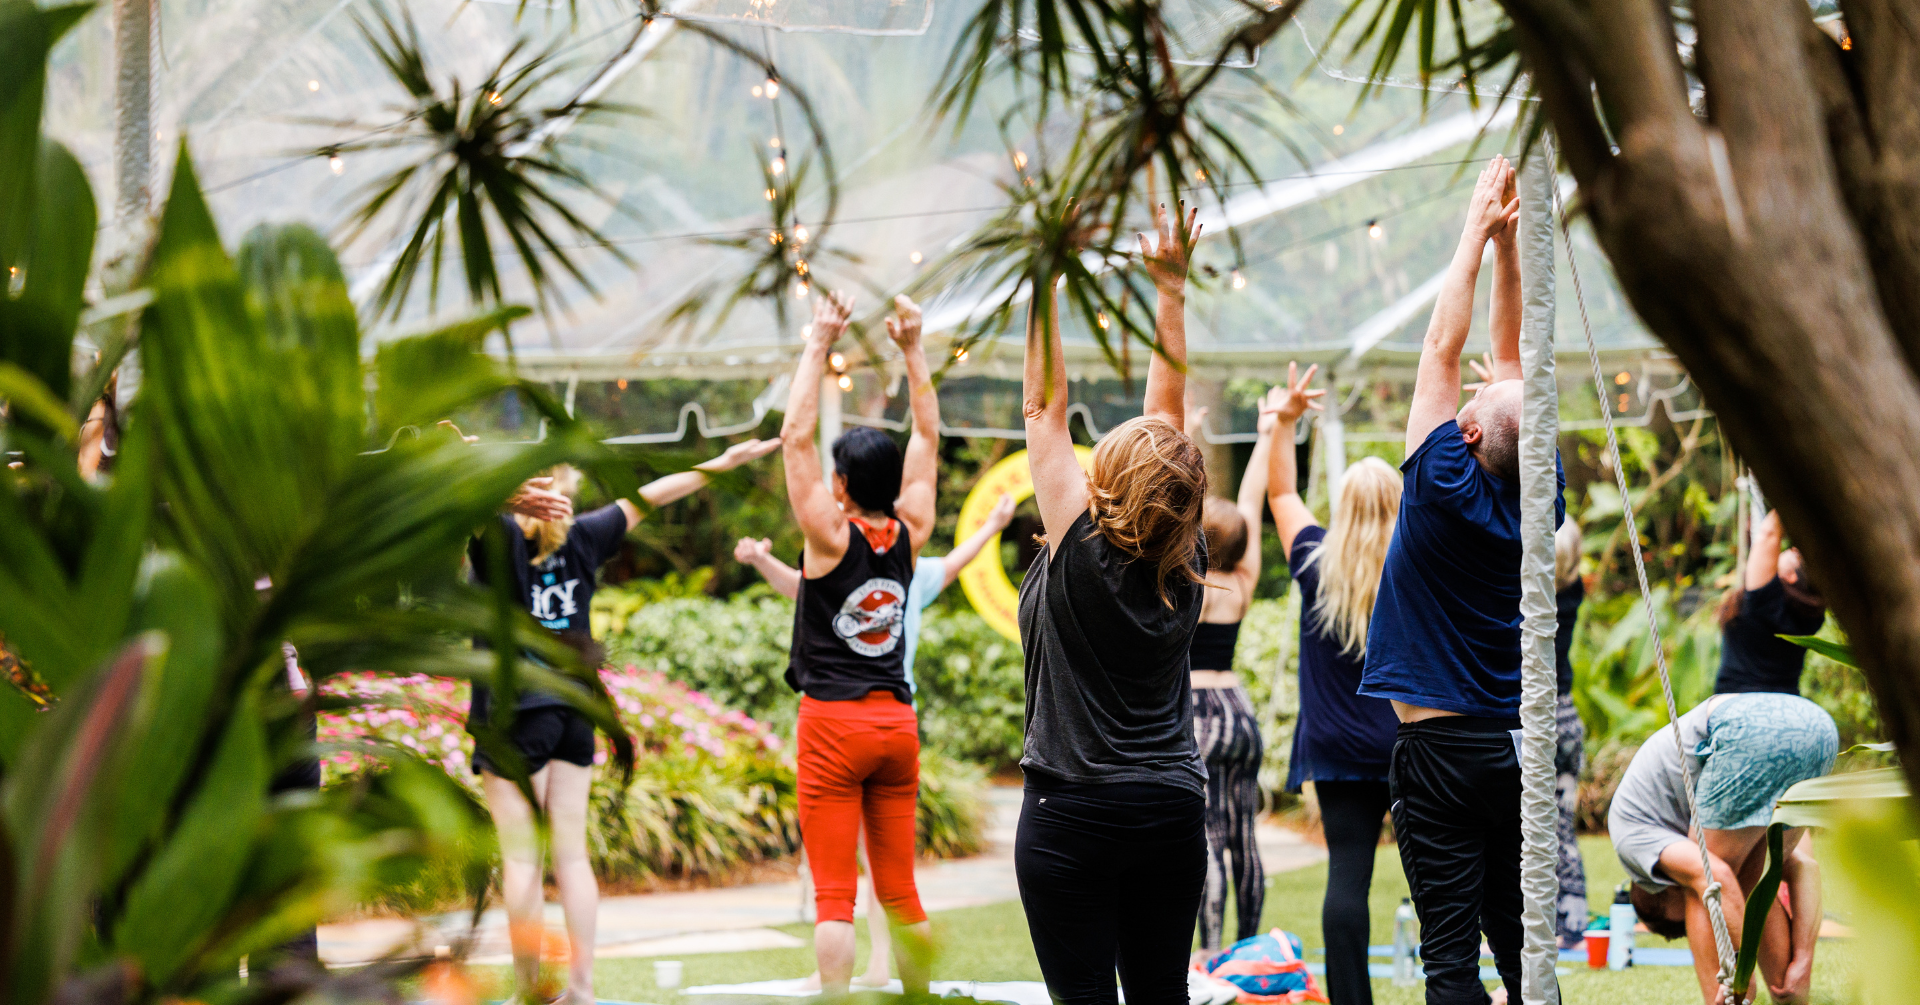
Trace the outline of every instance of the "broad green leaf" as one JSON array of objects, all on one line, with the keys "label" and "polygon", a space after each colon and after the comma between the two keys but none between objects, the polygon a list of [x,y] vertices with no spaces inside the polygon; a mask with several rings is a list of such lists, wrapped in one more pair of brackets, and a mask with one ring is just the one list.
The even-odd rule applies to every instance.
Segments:
[{"label": "broad green leaf", "polygon": [[1871,963],[1857,968],[1863,1005],[1903,1005],[1913,1000],[1914,989],[1920,986],[1920,850],[1915,849],[1912,807],[1894,807],[1883,802],[1843,806],[1841,822],[1820,844],[1822,862],[1834,861],[1839,880],[1850,886],[1860,924],[1856,926],[1857,958]]},{"label": "broad green leaf", "polygon": [[237,267],[247,290],[248,299],[272,345],[299,379],[286,381],[289,394],[299,396],[286,404],[304,418],[311,451],[328,459],[330,476],[360,447],[365,423],[358,326],[344,275],[331,248],[320,235],[306,225],[259,225],[247,234],[238,251]]},{"label": "broad green leaf", "polygon": [[1780,638],[1803,647],[1851,668],[1860,669],[1849,643],[1833,641],[1817,636],[1805,636],[1779,635]]},{"label": "broad green leaf", "polygon": [[1766,870],[1749,894],[1743,921],[1743,937],[1737,953],[1733,986],[1738,1000],[1744,999],[1750,985],[1767,919],[1774,907],[1784,867],[1783,850],[1783,836],[1787,826],[1781,823],[1773,823],[1766,831]]},{"label": "broad green leaf", "polygon": [[65,401],[58,396],[33,372],[12,362],[0,359],[0,399],[5,399],[10,404],[13,414],[34,420],[65,440],[71,441],[77,436],[78,426],[68,411]]},{"label": "broad green leaf", "polygon": [[402,426],[428,424],[452,414],[458,408],[513,387],[514,381],[494,359],[482,351],[484,340],[530,312],[524,306],[509,306],[425,335],[383,343],[376,356],[377,386],[375,397],[376,428],[384,434],[396,433]]},{"label": "broad green leaf", "polygon": [[150,983],[168,988],[200,951],[226,912],[248,861],[262,813],[269,774],[267,750],[256,702],[248,695],[235,706],[213,758],[176,826],[130,888],[125,913],[108,940],[110,947],[138,959]]},{"label": "broad green leaf", "polygon": [[34,179],[39,167],[40,132],[47,57],[56,42],[92,8],[91,3],[42,9],[30,0],[0,0],[0,268],[10,269],[21,264],[29,245],[39,188]]},{"label": "broad green leaf", "polygon": [[12,306],[23,325],[13,333],[5,356],[36,375],[54,396],[64,402],[71,387],[73,333],[84,302],[84,292],[92,257],[96,218],[95,204],[85,172],[74,156],[61,144],[46,141],[40,148],[32,239],[21,255],[22,291]]}]

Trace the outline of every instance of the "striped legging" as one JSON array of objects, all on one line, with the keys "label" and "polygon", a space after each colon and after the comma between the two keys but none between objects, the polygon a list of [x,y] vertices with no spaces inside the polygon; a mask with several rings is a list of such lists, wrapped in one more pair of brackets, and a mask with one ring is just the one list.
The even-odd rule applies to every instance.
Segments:
[{"label": "striped legging", "polygon": [[1258,776],[1263,750],[1258,721],[1244,688],[1193,688],[1192,699],[1196,743],[1207,767],[1205,830],[1208,857],[1204,894],[1198,917],[1202,949],[1222,947],[1229,876],[1235,893],[1238,940],[1258,934],[1264,901],[1264,871],[1255,837],[1255,820],[1260,808]]}]

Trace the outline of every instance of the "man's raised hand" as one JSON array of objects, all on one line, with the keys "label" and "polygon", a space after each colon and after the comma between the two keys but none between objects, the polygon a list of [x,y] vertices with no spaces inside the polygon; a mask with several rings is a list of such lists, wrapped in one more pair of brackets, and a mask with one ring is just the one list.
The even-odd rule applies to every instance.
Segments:
[{"label": "man's raised hand", "polygon": [[895,297],[895,312],[885,320],[886,331],[889,337],[902,352],[912,352],[920,347],[922,328],[922,313],[919,307],[904,294]]},{"label": "man's raised hand", "polygon": [[829,348],[844,332],[848,324],[852,308],[852,296],[823,290],[815,303],[809,344]]},{"label": "man's raised hand", "polygon": [[1515,190],[1514,169],[1504,156],[1496,155],[1483,171],[1472,194],[1463,235],[1464,240],[1484,242],[1494,239],[1512,227],[1518,215],[1518,198]]},{"label": "man's raised hand", "polygon": [[[1150,245],[1145,234],[1138,234],[1143,261],[1149,276],[1158,291],[1165,293],[1183,291],[1189,267],[1189,252],[1201,232],[1197,221],[1197,208],[1189,212],[1182,200],[1178,205],[1180,217],[1170,218],[1164,203],[1155,207],[1156,246]],[[1174,224],[1178,222],[1185,222],[1176,235]]]},{"label": "man's raised hand", "polygon": [[1261,426],[1269,422],[1296,423],[1307,409],[1324,410],[1324,406],[1320,399],[1326,395],[1327,390],[1307,388],[1317,371],[1317,364],[1311,365],[1304,375],[1299,374],[1296,362],[1290,362],[1287,383],[1272,388],[1259,405]]}]

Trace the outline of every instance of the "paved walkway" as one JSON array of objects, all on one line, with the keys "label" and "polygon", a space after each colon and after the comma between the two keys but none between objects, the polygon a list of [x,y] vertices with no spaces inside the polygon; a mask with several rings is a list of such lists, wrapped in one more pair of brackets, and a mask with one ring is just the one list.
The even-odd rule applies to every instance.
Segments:
[{"label": "paved walkway", "polygon": [[[703,890],[605,897],[600,904],[596,956],[672,956],[799,946],[805,941],[771,927],[801,921],[801,885],[795,880]],[[994,787],[987,793],[992,810],[988,851],[976,857],[920,865],[916,874],[922,904],[930,912],[1018,900],[1012,850],[1022,795],[1017,787]],[[426,948],[451,944],[466,927],[466,913],[420,919],[378,919],[321,926],[319,939],[322,958],[332,965],[370,960],[407,942]],[[1257,833],[1263,861],[1269,875],[1324,861],[1325,850],[1278,826],[1262,825]],[[505,913],[495,908],[483,915],[474,962],[507,962]],[[564,927],[559,905],[550,902],[546,909],[548,922],[555,930]]]}]

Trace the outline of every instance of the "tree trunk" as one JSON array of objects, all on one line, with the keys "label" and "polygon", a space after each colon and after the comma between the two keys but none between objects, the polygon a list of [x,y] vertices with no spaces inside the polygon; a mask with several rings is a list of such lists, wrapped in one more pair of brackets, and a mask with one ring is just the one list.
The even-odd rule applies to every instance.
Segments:
[{"label": "tree trunk", "polygon": [[[1886,281],[1920,274],[1920,143],[1890,154],[1869,149],[1857,124],[1885,121],[1897,135],[1916,119],[1914,95],[1845,79],[1815,39],[1806,6],[1796,0],[1696,0],[1697,60],[1708,116],[1701,119],[1691,108],[1663,4],[1642,0],[1593,5],[1588,39],[1556,36],[1541,9],[1563,7],[1557,0],[1502,0],[1516,20],[1521,48],[1578,182],[1585,210],[1636,312],[1685,364],[1736,450],[1748,461],[1852,641],[1915,791],[1920,791],[1920,408],[1920,380],[1916,378],[1920,291],[1912,282],[1885,298]],[[1903,39],[1906,55],[1881,53],[1892,74],[1911,74],[1913,40]],[[1897,113],[1848,107],[1876,93],[1904,105]],[[1585,85],[1590,80],[1609,118],[1603,131]],[[1895,46],[1891,38],[1859,39],[1854,44]]]}]

